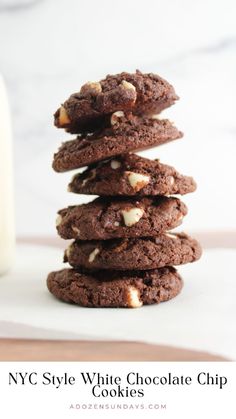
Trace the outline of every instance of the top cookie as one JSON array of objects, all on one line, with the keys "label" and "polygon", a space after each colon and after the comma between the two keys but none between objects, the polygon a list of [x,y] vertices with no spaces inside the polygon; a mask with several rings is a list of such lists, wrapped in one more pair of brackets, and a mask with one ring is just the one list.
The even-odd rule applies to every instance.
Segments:
[{"label": "top cookie", "polygon": [[59,128],[65,128],[68,132],[73,133],[92,132],[96,129],[106,125],[106,117],[115,112],[120,110],[125,111],[131,111],[135,114],[140,115],[151,115],[160,113],[162,110],[172,105],[178,98],[174,90],[173,86],[159,76],[151,73],[144,74],[137,70],[133,75],[125,72],[115,75],[109,75],[104,79],[99,82],[89,82],[82,86],[79,92],[71,95],[61,106],[54,115],[54,123]]}]

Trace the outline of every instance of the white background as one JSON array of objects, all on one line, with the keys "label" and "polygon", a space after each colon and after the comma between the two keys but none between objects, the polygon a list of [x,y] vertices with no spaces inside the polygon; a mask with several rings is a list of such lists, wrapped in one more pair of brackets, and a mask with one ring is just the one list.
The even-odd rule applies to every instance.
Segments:
[{"label": "white background", "polygon": [[68,194],[65,189],[72,174],[55,174],[51,168],[52,157],[62,140],[68,139],[68,134],[53,127],[52,115],[61,102],[88,80],[98,80],[108,73],[115,73],[124,70],[133,71],[137,68],[158,73],[174,84],[181,99],[175,106],[165,112],[185,134],[184,139],[149,151],[145,155],[159,158],[164,162],[174,165],[180,172],[194,176],[198,183],[198,192],[183,198],[189,206],[189,214],[183,224],[187,231],[236,229],[235,214],[236,210],[235,189],[236,123],[235,114],[236,80],[236,29],[235,20],[236,4],[234,0],[184,0],[180,1],[140,0],[99,1],[63,0],[0,0],[0,70],[5,78],[9,91],[14,133],[17,234],[55,235],[54,219],[57,210],[69,204],[74,204],[89,198]]},{"label": "white background", "polygon": [[[29,419],[33,418],[51,417],[59,419],[80,418],[140,418],[144,417],[170,419],[177,418],[190,419],[224,417],[231,419],[235,418],[235,363],[204,363],[200,362],[194,363],[173,363],[160,363],[156,362],[142,363],[72,363],[5,363],[1,365],[0,390],[5,397],[1,399],[0,414],[5,419],[11,419],[15,417]],[[193,383],[189,386],[167,386],[153,385],[145,386],[145,397],[140,399],[134,398],[93,398],[90,386],[84,385],[80,375],[81,372],[99,372],[104,375],[108,373],[122,378],[122,383],[125,388],[126,376],[131,371],[137,372],[144,377],[167,376],[169,371],[174,376],[192,376]],[[166,410],[81,410],[69,409],[69,406],[83,403],[92,404],[137,404],[166,404]],[[45,386],[41,384],[43,372],[49,372],[53,375],[63,376],[65,372],[76,377],[76,384],[72,386],[65,386],[57,389],[50,385]],[[15,373],[19,371],[29,373],[34,371],[38,372],[38,385],[34,386],[27,384],[23,386],[17,385],[8,386],[9,372]],[[216,374],[227,377],[228,383],[221,389],[216,385],[207,386],[197,384],[197,375],[202,372],[209,373],[215,380]],[[113,388],[109,384],[106,388]]]}]

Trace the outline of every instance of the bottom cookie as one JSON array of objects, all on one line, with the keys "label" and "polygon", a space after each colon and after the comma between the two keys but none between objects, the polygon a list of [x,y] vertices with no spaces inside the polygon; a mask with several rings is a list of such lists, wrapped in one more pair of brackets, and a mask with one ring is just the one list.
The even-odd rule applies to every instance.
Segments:
[{"label": "bottom cookie", "polygon": [[165,267],[163,268],[145,271],[125,271],[121,272],[111,271],[101,271],[90,273],[84,273],[78,270],[70,269],[64,269],[56,272],[52,272],[48,275],[47,284],[49,291],[57,298],[65,302],[72,303],[87,307],[116,307],[137,308],[143,305],[158,303],[170,300],[179,294],[184,283],[174,267]]}]

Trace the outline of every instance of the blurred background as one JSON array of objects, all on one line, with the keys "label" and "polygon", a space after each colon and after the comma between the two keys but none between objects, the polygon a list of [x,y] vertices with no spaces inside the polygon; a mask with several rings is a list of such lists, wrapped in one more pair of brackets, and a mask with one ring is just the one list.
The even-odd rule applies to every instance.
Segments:
[{"label": "blurred background", "polygon": [[236,127],[235,108],[236,86],[236,28],[235,19],[236,5],[235,0],[178,0],[148,0],[144,2],[139,0],[98,0],[0,0],[0,69],[7,86],[12,114],[13,134],[16,217],[17,235],[55,235],[55,219],[57,210],[68,205],[87,201],[92,198],[66,193],[67,185],[73,173],[55,174],[51,168],[52,157],[62,141],[69,140],[70,135],[53,127],[53,114],[60,104],[72,93],[78,91],[84,82],[100,80],[108,73],[117,73],[125,70],[131,72],[138,68],[142,71],[158,73],[172,83],[181,99],[176,105],[165,111],[165,115],[177,125],[186,135],[183,139],[141,154],[151,158],[160,158],[162,162],[175,166],[181,173],[194,176],[198,184],[198,191],[183,198],[189,207],[189,213],[184,222],[183,228],[188,231],[236,230],[235,168],[236,152]]}]

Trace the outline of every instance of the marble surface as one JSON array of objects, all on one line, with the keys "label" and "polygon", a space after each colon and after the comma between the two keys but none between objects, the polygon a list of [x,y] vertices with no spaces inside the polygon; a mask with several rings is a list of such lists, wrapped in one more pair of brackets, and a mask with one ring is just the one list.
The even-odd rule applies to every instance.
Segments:
[{"label": "marble surface", "polygon": [[70,93],[79,89],[80,84],[88,80],[97,80],[107,73],[119,72],[124,69],[131,71],[137,68],[159,73],[173,83],[181,99],[175,106],[165,112],[185,134],[184,139],[157,149],[144,152],[146,156],[159,158],[164,162],[175,165],[177,169],[196,178],[199,187],[197,193],[184,198],[189,207],[189,213],[183,226],[187,231],[212,230],[236,230],[235,214],[236,210],[235,188],[236,122],[235,114],[236,78],[236,48],[235,1],[191,0],[173,1],[148,0],[144,3],[138,0],[112,2],[108,0],[93,1],[67,0],[0,0],[0,69],[6,81],[10,99],[14,132],[16,216],[18,234],[55,234],[54,221],[57,209],[89,198],[67,194],[66,187],[72,174],[56,175],[51,168],[52,155],[62,141],[69,137],[64,132],[53,127],[52,114],[58,106]]}]

